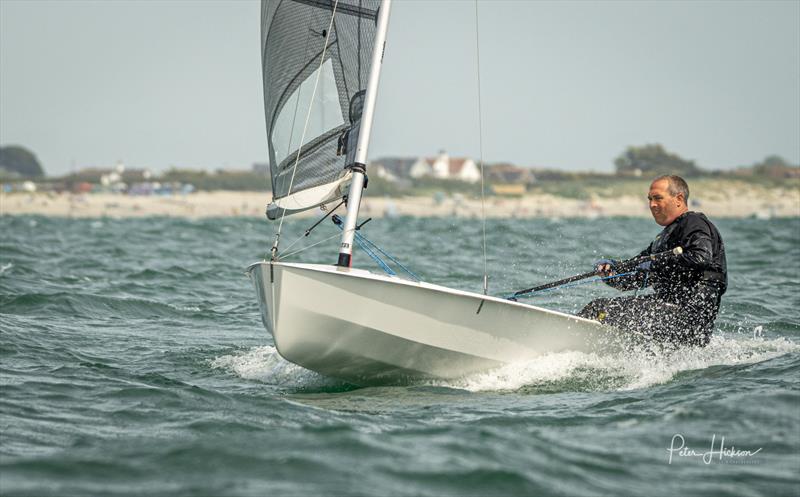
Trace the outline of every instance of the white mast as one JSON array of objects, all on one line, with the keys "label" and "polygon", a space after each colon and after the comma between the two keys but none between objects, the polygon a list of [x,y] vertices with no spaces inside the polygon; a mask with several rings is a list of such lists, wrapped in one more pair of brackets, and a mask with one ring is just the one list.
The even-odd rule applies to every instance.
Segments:
[{"label": "white mast", "polygon": [[383,0],[379,9],[369,77],[365,94],[359,134],[353,167],[352,180],[348,196],[348,203],[339,255],[337,265],[341,267],[350,267],[353,241],[365,176],[368,148],[382,62],[391,5],[391,0]]}]

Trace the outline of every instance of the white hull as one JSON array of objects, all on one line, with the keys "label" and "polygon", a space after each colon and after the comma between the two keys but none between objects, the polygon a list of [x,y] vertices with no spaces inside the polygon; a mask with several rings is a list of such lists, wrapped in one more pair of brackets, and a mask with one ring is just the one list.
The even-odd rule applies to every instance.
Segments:
[{"label": "white hull", "polygon": [[518,361],[525,361],[547,353],[570,350],[575,351],[598,352],[615,344],[616,331],[593,321],[520,303],[420,282],[413,282],[356,269],[346,269],[322,265],[261,262],[247,269],[256,287],[263,322],[273,337],[278,352],[289,361],[323,374],[362,384],[392,382],[428,378],[455,378]]}]

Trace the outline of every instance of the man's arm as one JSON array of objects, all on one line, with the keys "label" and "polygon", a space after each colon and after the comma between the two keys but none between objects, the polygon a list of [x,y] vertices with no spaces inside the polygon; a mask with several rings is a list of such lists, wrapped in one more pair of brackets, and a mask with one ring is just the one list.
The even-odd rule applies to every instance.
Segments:
[{"label": "man's arm", "polygon": [[688,220],[684,235],[681,241],[683,250],[682,254],[671,260],[657,261],[653,263],[653,269],[660,269],[672,265],[678,265],[689,268],[702,270],[709,269],[713,261],[713,253],[714,241],[711,228],[705,220],[698,216]]},{"label": "man's arm", "polygon": [[[643,288],[649,286],[650,282],[647,277],[646,272],[635,270],[634,274],[613,278],[605,279],[604,283],[620,291],[628,291]],[[604,264],[598,267],[598,275],[602,277],[612,276],[616,274],[612,264]],[[636,257],[650,255],[652,250],[652,243],[646,249],[639,253]]]}]

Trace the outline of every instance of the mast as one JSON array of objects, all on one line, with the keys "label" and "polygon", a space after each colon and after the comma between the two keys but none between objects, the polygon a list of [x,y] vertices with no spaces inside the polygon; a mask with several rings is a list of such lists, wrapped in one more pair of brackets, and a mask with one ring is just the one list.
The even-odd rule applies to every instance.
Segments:
[{"label": "mast", "polygon": [[338,259],[337,266],[347,267],[351,266],[352,247],[365,177],[368,148],[380,74],[384,50],[391,4],[391,0],[383,0],[379,9],[375,39],[371,60],[371,66],[364,99],[364,105],[361,120],[361,129],[359,133],[354,163],[352,167],[352,180],[348,196],[347,210]]}]

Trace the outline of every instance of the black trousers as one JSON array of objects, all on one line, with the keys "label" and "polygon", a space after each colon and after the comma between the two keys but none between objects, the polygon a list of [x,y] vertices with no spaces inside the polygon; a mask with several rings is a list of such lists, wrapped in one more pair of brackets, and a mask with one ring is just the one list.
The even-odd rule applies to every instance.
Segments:
[{"label": "black trousers", "polygon": [[653,294],[633,297],[602,298],[592,301],[579,312],[578,316],[599,321],[625,331],[636,332],[651,339],[676,344],[702,346],[708,345],[713,329],[713,325],[719,310],[720,294],[716,287],[700,283],[681,305],[669,302]]}]

